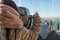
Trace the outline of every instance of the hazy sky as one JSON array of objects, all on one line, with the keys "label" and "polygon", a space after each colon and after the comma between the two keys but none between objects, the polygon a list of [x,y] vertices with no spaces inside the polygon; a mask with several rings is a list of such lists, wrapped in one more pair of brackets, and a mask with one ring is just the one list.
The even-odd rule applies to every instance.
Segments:
[{"label": "hazy sky", "polygon": [[34,11],[38,11],[40,16],[43,17],[60,17],[60,0],[14,0],[18,6],[22,6],[28,8],[30,10],[30,14],[34,15],[33,14],[36,12]]}]

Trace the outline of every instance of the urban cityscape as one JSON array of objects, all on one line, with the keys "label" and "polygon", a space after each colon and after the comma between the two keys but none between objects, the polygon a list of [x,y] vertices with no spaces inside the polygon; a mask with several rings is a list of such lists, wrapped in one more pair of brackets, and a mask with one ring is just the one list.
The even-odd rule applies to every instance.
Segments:
[{"label": "urban cityscape", "polygon": [[[58,34],[59,36],[60,34],[60,19],[58,18],[42,18],[41,17],[42,21],[40,29],[40,34],[42,38],[42,39],[46,39],[48,36],[48,34],[49,36],[52,31],[56,31]],[[54,38],[54,40],[55,40],[55,39]]]}]

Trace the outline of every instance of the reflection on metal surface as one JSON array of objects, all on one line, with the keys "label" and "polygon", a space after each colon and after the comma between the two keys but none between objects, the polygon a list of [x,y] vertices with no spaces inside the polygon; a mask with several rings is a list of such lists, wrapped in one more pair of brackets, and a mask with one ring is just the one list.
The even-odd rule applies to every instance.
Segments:
[{"label": "reflection on metal surface", "polygon": [[28,9],[24,7],[18,7],[18,9],[22,9],[26,11],[29,16],[30,14],[29,9]]}]

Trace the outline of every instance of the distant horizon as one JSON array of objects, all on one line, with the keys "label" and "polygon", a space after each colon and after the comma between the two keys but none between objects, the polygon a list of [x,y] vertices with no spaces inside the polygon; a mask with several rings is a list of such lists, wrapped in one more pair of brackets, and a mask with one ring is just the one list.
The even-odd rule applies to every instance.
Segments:
[{"label": "distant horizon", "polygon": [[60,17],[51,17],[53,16],[47,17],[43,17],[39,16],[42,18],[60,18]]},{"label": "distant horizon", "polygon": [[60,17],[40,17],[43,18],[60,18]]}]

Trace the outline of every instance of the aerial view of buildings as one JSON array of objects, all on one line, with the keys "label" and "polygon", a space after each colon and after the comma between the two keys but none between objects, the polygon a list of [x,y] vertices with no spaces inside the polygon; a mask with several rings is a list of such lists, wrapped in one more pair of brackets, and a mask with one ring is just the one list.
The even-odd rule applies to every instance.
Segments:
[{"label": "aerial view of buildings", "polygon": [[40,34],[43,39],[46,39],[48,36],[48,34],[49,36],[52,31],[56,31],[58,34],[59,36],[60,34],[60,19],[58,18],[42,18],[42,21],[40,30]]}]

